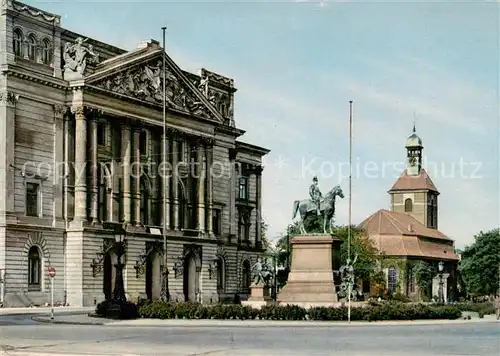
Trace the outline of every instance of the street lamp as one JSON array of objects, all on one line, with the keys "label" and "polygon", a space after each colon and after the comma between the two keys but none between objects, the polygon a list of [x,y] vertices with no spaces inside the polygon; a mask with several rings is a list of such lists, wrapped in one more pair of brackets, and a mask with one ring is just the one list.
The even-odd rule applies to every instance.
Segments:
[{"label": "street lamp", "polygon": [[121,260],[121,258],[125,252],[125,241],[126,233],[125,229],[121,226],[120,226],[115,229],[114,235],[117,258],[117,263],[114,265],[116,269],[116,275],[115,284],[113,292],[113,297],[114,301],[118,302],[122,302],[126,301],[125,290],[124,291],[123,271],[124,265]]},{"label": "street lamp", "polygon": [[439,283],[439,302],[442,304],[444,304],[444,297],[443,282],[443,278],[444,262],[440,261],[438,264],[439,278],[440,278]]}]

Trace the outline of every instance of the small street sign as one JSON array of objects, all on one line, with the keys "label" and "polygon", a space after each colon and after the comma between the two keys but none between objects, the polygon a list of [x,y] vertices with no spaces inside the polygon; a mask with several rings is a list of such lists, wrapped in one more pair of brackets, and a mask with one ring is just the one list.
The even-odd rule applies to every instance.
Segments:
[{"label": "small street sign", "polygon": [[49,269],[49,276],[50,278],[54,278],[56,274],[56,271],[54,267],[52,266],[50,266]]}]

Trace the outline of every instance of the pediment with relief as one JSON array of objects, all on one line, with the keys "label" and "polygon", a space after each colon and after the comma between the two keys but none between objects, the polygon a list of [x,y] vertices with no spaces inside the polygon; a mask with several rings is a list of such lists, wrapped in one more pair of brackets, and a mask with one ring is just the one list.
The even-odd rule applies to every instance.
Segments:
[{"label": "pediment with relief", "polygon": [[118,94],[145,102],[155,104],[162,105],[163,95],[163,75],[166,74],[166,99],[168,107],[194,115],[218,121],[223,121],[222,116],[193,84],[188,79],[184,77],[179,68],[173,68],[167,62],[166,71],[163,71],[163,62],[161,56],[134,66],[129,66],[125,69],[94,81],[90,80],[86,84]]}]

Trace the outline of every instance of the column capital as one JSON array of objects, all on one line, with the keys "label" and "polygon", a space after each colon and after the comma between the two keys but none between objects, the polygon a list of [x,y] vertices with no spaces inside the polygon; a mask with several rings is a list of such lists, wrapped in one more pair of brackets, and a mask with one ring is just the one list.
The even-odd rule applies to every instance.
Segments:
[{"label": "column capital", "polygon": [[15,93],[10,91],[5,90],[0,92],[0,104],[4,104],[3,105],[15,107],[16,104],[20,97],[20,94]]},{"label": "column capital", "polygon": [[103,110],[95,108],[81,104],[82,105],[75,105],[71,106],[71,113],[75,115],[75,117],[80,116],[81,120],[83,115],[84,118],[92,119],[97,115],[102,114]]},{"label": "column capital", "polygon": [[53,106],[55,119],[56,118],[64,118],[67,114],[69,110],[69,107],[59,104],[54,104]]}]

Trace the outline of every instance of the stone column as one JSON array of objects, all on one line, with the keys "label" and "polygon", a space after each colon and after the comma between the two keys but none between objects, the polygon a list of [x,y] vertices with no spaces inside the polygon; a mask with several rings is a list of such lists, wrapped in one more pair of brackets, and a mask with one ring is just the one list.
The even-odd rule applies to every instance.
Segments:
[{"label": "stone column", "polygon": [[211,145],[207,148],[206,155],[206,159],[207,165],[206,174],[207,204],[206,202],[207,208],[207,212],[206,216],[207,216],[206,228],[209,235],[213,235],[213,221],[212,217],[213,205],[213,174],[212,170],[213,162],[213,145]]},{"label": "stone column", "polygon": [[133,132],[133,161],[132,166],[133,170],[132,175],[133,173],[134,203],[134,223],[136,226],[140,226],[142,222],[141,211],[141,167],[140,144],[140,128],[135,128]]},{"label": "stone column", "polygon": [[54,158],[53,165],[54,169],[53,180],[54,191],[53,208],[53,223],[55,227],[56,221],[61,221],[64,215],[63,211],[64,199],[63,200],[64,173],[65,160],[64,153],[64,118],[67,108],[61,105],[54,105],[54,131],[55,135],[54,140]]},{"label": "stone column", "polygon": [[[169,157],[169,138],[164,138],[162,134],[161,139],[161,156],[162,168],[160,171],[160,181],[159,187],[161,187],[161,207],[160,211],[162,212],[161,219],[162,227],[165,219],[165,226],[170,230],[170,182],[171,178],[172,170],[170,170]],[[167,200],[165,205],[163,199]]]},{"label": "stone column", "polygon": [[198,176],[197,188],[198,212],[198,218],[197,229],[202,232],[206,231],[205,230],[205,184],[206,180],[205,161],[205,146],[203,142],[200,142],[197,149],[198,168],[197,172]]},{"label": "stone column", "polygon": [[179,195],[178,187],[179,189],[178,182],[178,167],[179,163],[178,161],[179,143],[175,138],[173,141],[172,158],[172,162],[173,170],[172,174],[173,208],[174,211],[173,216],[174,219],[173,224],[173,229],[178,231],[179,227],[179,208],[178,193]]},{"label": "stone column", "polygon": [[230,167],[229,168],[229,182],[230,186],[229,190],[230,198],[229,214],[230,224],[230,236],[234,236],[237,234],[236,213],[236,180],[238,175],[236,161],[236,149],[230,149],[229,152]]},{"label": "stone column", "polygon": [[121,217],[125,223],[131,223],[131,207],[130,172],[131,146],[131,130],[127,123],[122,124],[121,149],[121,155],[122,177],[122,199],[121,204],[123,204],[123,217]]},{"label": "stone column", "polygon": [[71,108],[75,116],[75,189],[74,197],[75,195],[74,222],[82,222],[87,220],[87,187],[86,182],[87,174],[86,176],[87,161],[86,163],[87,155],[87,121],[85,115],[85,109],[82,105]]},{"label": "stone column", "polygon": [[262,190],[262,166],[258,166],[255,171],[256,179],[256,233],[256,237],[255,246],[260,248],[262,241],[261,231],[262,215],[262,206],[261,202]]},{"label": "stone column", "polygon": [[94,117],[89,119],[89,126],[90,150],[89,148],[90,156],[90,167],[91,171],[90,188],[91,192],[90,197],[90,216],[92,224],[96,224],[98,221],[98,200],[99,196],[98,175],[98,147],[97,136],[98,124],[97,119]]}]

